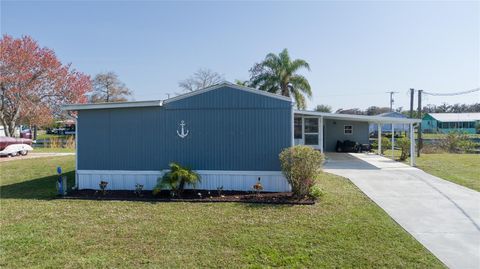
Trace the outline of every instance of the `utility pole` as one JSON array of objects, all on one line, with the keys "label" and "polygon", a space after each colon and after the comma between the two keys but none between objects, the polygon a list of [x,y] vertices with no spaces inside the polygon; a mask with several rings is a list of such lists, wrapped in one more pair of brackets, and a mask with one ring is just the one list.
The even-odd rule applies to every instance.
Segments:
[{"label": "utility pole", "polygon": [[[418,132],[417,130],[418,136],[418,142],[417,157],[420,157],[420,150],[421,150],[423,146],[422,136],[422,132],[421,121],[418,125]],[[421,105],[422,99],[422,94],[423,90],[418,90],[418,107],[417,118],[421,120],[422,118],[422,103]]]},{"label": "utility pole", "polygon": [[396,92],[397,93],[399,92],[391,91],[390,92],[386,92],[390,94],[390,112],[393,112],[393,107],[394,101],[393,96]]},{"label": "utility pole", "polygon": [[[414,92],[415,92],[414,88],[410,88],[410,113],[409,117],[412,119],[413,119],[414,103]],[[414,139],[414,125],[412,124],[410,124],[409,133],[410,131],[410,138],[413,139]],[[410,156],[411,158],[415,155],[414,153],[414,149],[412,150],[411,148]],[[410,143],[413,143],[413,141],[410,141]]]},{"label": "utility pole", "polygon": [[410,118],[413,118],[414,102],[414,91],[415,91],[412,87],[410,90]]}]

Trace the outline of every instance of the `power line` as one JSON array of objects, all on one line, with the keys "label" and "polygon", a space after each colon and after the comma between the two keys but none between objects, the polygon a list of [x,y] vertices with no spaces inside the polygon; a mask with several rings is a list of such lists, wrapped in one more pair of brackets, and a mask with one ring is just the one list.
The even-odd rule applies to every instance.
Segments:
[{"label": "power line", "polygon": [[446,93],[437,93],[425,92],[424,90],[423,94],[425,94],[435,96],[453,96],[467,94],[475,92],[480,91],[480,88],[477,88],[469,90],[460,92]]},{"label": "power line", "polygon": [[349,93],[339,94],[321,95],[317,95],[315,96],[322,97],[328,97],[345,96],[358,96],[375,95],[380,95],[384,93],[376,92],[367,92],[365,93]]}]

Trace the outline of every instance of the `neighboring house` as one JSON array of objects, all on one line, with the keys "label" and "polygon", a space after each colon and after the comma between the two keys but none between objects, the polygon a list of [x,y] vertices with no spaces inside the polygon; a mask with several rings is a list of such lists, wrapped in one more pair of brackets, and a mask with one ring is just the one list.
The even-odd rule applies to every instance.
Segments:
[{"label": "neighboring house", "polygon": [[[405,133],[409,131],[409,125],[407,124],[394,124],[394,126],[393,127],[396,133]],[[383,117],[384,117],[405,118],[407,118],[405,115],[399,112],[387,112],[378,115],[376,116]],[[387,133],[391,133],[392,131],[392,124],[381,124],[382,132]],[[371,134],[376,134],[378,129],[378,125],[376,124],[370,124],[369,130]]]},{"label": "neighboring house", "polygon": [[480,113],[427,113],[422,119],[422,132],[427,133],[448,133],[456,131],[472,134],[476,134],[476,125],[480,120]]},{"label": "neighboring house", "polygon": [[135,189],[135,183],[143,184],[145,189],[152,189],[168,167],[170,162],[176,162],[196,170],[201,176],[201,183],[197,185],[198,189],[216,189],[223,186],[223,190],[241,190],[250,191],[259,177],[266,191],[287,191],[291,188],[281,172],[279,155],[282,150],[296,144],[304,144],[320,150],[334,151],[337,140],[352,140],[361,143],[369,143],[368,127],[370,122],[385,123],[416,123],[417,120],[383,117],[337,114],[294,110],[294,105],[290,98],[229,83],[224,83],[164,100],[116,103],[65,105],[62,109],[78,111],[77,127],[76,184],[81,189],[98,189],[100,180],[108,181],[108,189]]}]

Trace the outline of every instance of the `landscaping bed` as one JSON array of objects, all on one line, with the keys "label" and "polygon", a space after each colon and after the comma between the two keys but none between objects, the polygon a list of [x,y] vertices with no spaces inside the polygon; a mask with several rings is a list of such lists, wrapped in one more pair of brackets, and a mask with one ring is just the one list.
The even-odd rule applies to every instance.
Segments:
[{"label": "landscaping bed", "polygon": [[101,200],[141,201],[162,202],[231,202],[252,203],[275,204],[310,205],[315,204],[315,200],[309,197],[296,197],[290,192],[262,192],[258,193],[242,191],[222,191],[220,194],[218,191],[198,190],[185,190],[180,197],[171,197],[170,191],[162,191],[156,195],[153,195],[152,191],[142,191],[141,195],[138,195],[132,191],[126,190],[109,190],[104,194],[100,191],[88,189],[89,190],[78,190],[70,191],[66,196],[58,198],[68,199]]}]

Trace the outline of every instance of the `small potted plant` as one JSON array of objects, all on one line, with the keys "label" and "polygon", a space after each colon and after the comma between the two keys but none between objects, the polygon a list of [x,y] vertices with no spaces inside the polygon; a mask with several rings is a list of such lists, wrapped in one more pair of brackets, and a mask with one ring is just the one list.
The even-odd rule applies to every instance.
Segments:
[{"label": "small potted plant", "polygon": [[135,184],[135,190],[134,192],[137,197],[140,197],[144,195],[142,193],[144,185],[138,184],[139,183]]},{"label": "small potted plant", "polygon": [[223,194],[223,187],[224,189],[223,185],[219,187],[217,187],[217,193],[219,197],[224,197]]},{"label": "small potted plant", "polygon": [[262,190],[263,192],[264,187],[263,189],[263,186],[260,181],[261,181],[260,177],[259,176],[257,183],[252,186],[254,187],[252,187],[256,193],[258,196]]},{"label": "small potted plant", "polygon": [[109,182],[105,181],[102,180],[99,184],[100,189],[102,194],[105,195],[106,195],[106,190],[108,183]]}]

